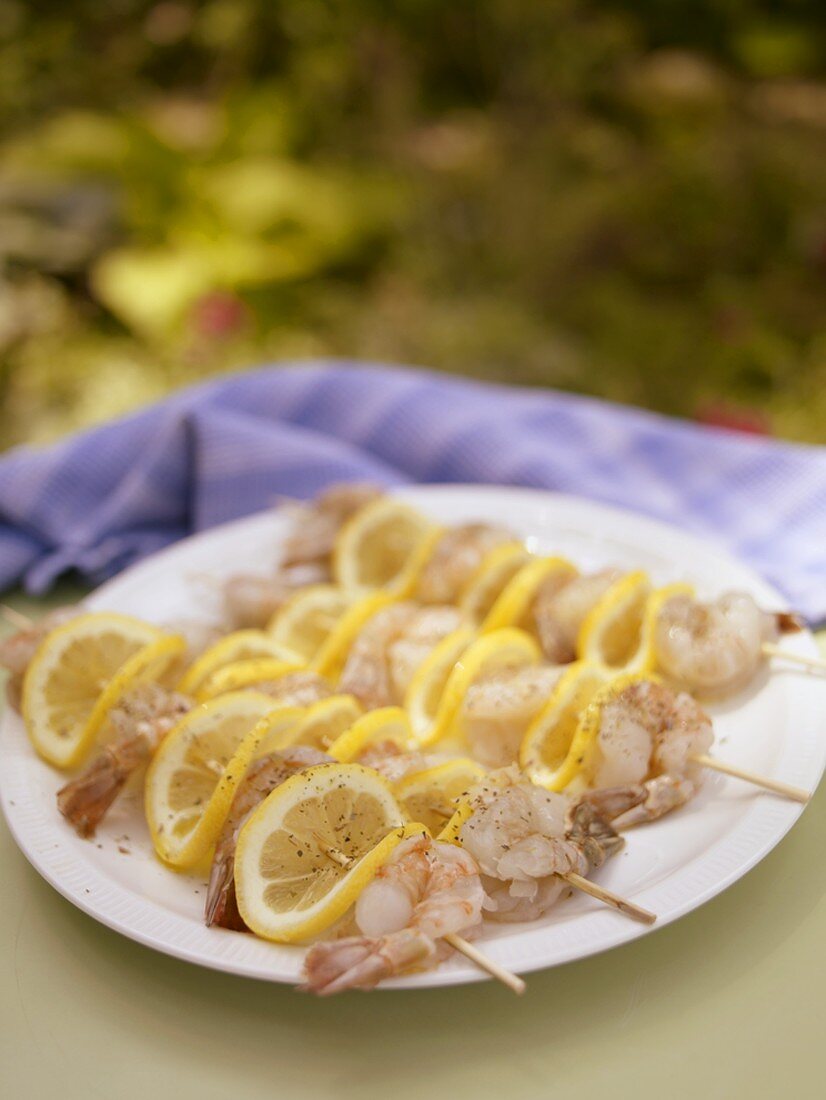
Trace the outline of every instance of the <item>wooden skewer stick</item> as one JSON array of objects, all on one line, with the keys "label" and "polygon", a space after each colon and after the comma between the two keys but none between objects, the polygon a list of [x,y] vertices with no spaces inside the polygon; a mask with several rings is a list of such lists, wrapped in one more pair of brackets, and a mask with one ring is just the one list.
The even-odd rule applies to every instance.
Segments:
[{"label": "wooden skewer stick", "polygon": [[11,625],[20,630],[30,630],[34,625],[34,621],[27,616],[5,604],[0,604],[0,612],[5,620]]},{"label": "wooden skewer stick", "polygon": [[516,995],[523,995],[526,989],[526,983],[516,975],[500,966],[477,949],[474,945],[463,938],[453,933],[448,933],[443,938],[448,944],[490,975],[512,990]]},{"label": "wooden skewer stick", "polygon": [[705,754],[694,754],[689,759],[696,763],[732,777],[737,778],[801,803],[807,803],[812,795],[805,790],[767,777],[761,776],[741,768],[721,761]]},{"label": "wooden skewer stick", "polygon": [[571,885],[585,893],[601,901],[605,904],[637,920],[650,925],[657,920],[656,914],[634,904],[578,874],[572,872],[559,876]]},{"label": "wooden skewer stick", "polygon": [[826,659],[813,657],[788,651],[772,643],[763,643],[762,647],[762,651],[765,656],[771,658],[778,658],[799,664],[804,667],[823,672],[826,671]]},{"label": "wooden skewer stick", "polygon": [[[501,967],[463,938],[453,933],[449,933],[443,937],[448,944],[520,996],[525,992],[526,984],[521,978]],[[336,847],[328,845],[317,831],[313,831],[312,835],[322,852],[339,865],[346,867],[353,863],[353,859]]]}]

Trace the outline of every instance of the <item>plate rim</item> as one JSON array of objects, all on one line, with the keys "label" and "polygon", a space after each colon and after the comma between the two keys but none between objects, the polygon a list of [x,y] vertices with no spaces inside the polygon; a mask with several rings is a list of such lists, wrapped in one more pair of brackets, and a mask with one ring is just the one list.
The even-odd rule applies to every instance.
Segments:
[{"label": "plate rim", "polygon": [[[256,979],[294,984],[295,968],[288,975],[254,960],[247,963],[231,950],[214,952],[186,943],[186,936],[195,938],[190,921],[151,899],[138,896],[97,870],[103,884],[90,902],[78,882],[67,881],[67,870],[56,868],[52,845],[60,843],[60,820],[45,817],[44,806],[19,806],[14,800],[14,757],[32,756],[28,743],[18,744],[20,720],[6,706],[0,722],[0,760],[13,766],[0,768],[0,805],[15,843],[36,871],[61,895],[92,918],[128,938],[160,952],[207,968]],[[660,929],[711,900],[756,866],[786,835],[807,807],[778,799],[758,798],[726,834],[704,853],[706,868],[712,856],[719,865],[717,876],[666,912],[650,927],[637,925],[605,909],[582,912],[554,926],[558,929],[575,923],[588,940],[596,933],[598,942],[555,951],[560,957],[509,960],[508,942],[526,933],[507,934],[483,941],[491,957],[523,974],[592,956]],[[440,484],[392,487],[393,495],[427,504],[423,497],[456,494],[490,501],[493,494],[562,508],[584,517],[617,518],[687,551],[693,546],[707,557],[724,558],[783,605],[784,597],[752,568],[718,543],[646,515],[587,498],[533,488],[475,484]],[[230,537],[234,531],[274,524],[271,534],[277,537],[280,517],[269,508],[193,534],[147,557],[90,592],[85,600],[91,603],[105,602],[110,591],[140,580],[195,547]],[[484,980],[488,977],[462,960],[452,958],[433,971],[381,983],[379,988],[435,988]],[[814,793],[826,767],[826,741],[811,746],[803,780]],[[676,876],[679,881],[701,860],[697,856],[662,880],[639,891],[633,897],[645,905],[645,893],[663,887]],[[753,843],[748,855],[721,859],[742,832],[751,833]],[[248,937],[242,940],[264,950],[248,954],[275,957],[286,950],[295,958],[295,950]],[[68,857],[76,873],[90,873],[75,852],[58,848],[58,856]],[[820,652],[808,629],[796,641],[801,652]],[[120,915],[126,901],[143,908],[145,919],[136,927],[134,914]],[[215,946],[229,932],[201,927]],[[801,676],[805,694],[813,689],[812,677]],[[115,895],[101,907],[101,892]],[[178,923],[182,925],[173,939],[168,937]],[[763,835],[754,841],[756,827]]]}]

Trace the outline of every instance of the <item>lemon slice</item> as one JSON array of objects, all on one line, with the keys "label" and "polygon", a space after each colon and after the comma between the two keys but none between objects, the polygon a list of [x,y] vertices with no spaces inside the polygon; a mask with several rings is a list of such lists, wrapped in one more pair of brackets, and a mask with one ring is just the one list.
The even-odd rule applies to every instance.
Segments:
[{"label": "lemon slice", "polygon": [[482,633],[487,633],[507,627],[518,627],[529,630],[533,629],[531,610],[540,587],[551,575],[568,576],[573,578],[577,572],[575,567],[564,558],[554,556],[531,561],[517,572],[506,585],[483,620],[480,628]]},{"label": "lemon slice", "polygon": [[395,793],[409,819],[424,824],[433,833],[438,833],[452,817],[463,795],[486,774],[485,769],[475,761],[468,758],[459,758],[406,776],[395,785]]},{"label": "lemon slice", "polygon": [[354,592],[363,592],[379,588],[387,588],[400,595],[410,590],[436,536],[433,524],[412,508],[390,497],[380,497],[360,510],[343,526],[336,539],[333,557],[333,574],[336,581],[343,589]]},{"label": "lemon slice", "polygon": [[296,654],[287,649],[267,633],[260,630],[249,629],[234,632],[221,639],[205,651],[189,668],[180,683],[179,690],[185,694],[197,695],[209,677],[219,669],[243,660],[261,657],[296,662],[298,659]]},{"label": "lemon slice", "polygon": [[460,798],[459,804],[451,817],[437,835],[436,839],[441,842],[450,843],[461,846],[460,837],[461,829],[474,813],[474,807],[470,800]]},{"label": "lemon slice", "polygon": [[[197,693],[198,700],[204,702],[222,695],[252,687],[265,681],[276,680],[289,673],[303,670],[307,667],[301,663],[286,661],[274,658],[261,657],[237,662],[218,669],[204,680]],[[272,706],[278,706],[277,701],[272,699]]]},{"label": "lemon slice", "polygon": [[580,661],[573,664],[565,671],[553,690],[546,705],[529,726],[521,743],[519,758],[520,765],[532,781],[550,790],[561,791],[572,780],[581,763],[570,751],[582,714],[596,692],[606,682],[603,668]]},{"label": "lemon slice", "polygon": [[502,592],[515,575],[530,561],[530,555],[521,543],[507,543],[494,548],[485,556],[462,590],[459,600],[459,606],[463,612],[476,622],[482,622]]},{"label": "lemon slice", "polygon": [[319,701],[304,709],[303,714],[297,722],[286,730],[284,735],[276,743],[270,742],[266,752],[297,744],[310,746],[326,752],[335,741],[353,726],[362,714],[362,708],[354,697],[349,695],[337,695]]},{"label": "lemon slice", "polygon": [[[148,769],[145,787],[145,808],[147,820],[157,854],[166,863],[178,869],[194,868],[209,854],[229,809],[236,789],[256,749],[268,738],[274,738],[296,720],[301,708],[285,708],[273,711],[273,700],[266,695],[249,691],[226,695],[196,708],[185,716],[162,741]],[[242,744],[248,748],[242,759],[237,752]]]},{"label": "lemon slice", "polygon": [[590,786],[596,765],[595,755],[602,722],[603,708],[614,700],[628,688],[636,684],[649,682],[662,683],[660,677],[651,673],[624,673],[615,676],[597,690],[581,715],[566,760],[561,766],[567,774],[566,787],[572,792],[585,789]]},{"label": "lemon slice", "polygon": [[396,845],[422,825],[404,828],[404,815],[388,784],[375,771],[350,762],[315,766],[285,781],[258,806],[239,835],[235,860],[235,882],[239,910],[248,927],[259,936],[278,942],[297,942],[324,931],[344,914]]},{"label": "lemon slice", "polygon": [[361,716],[353,725],[330,744],[327,750],[330,755],[340,762],[348,762],[356,760],[375,745],[390,742],[395,745],[402,751],[407,751],[413,748],[415,744],[409,718],[405,710],[399,707],[386,707],[377,709]]},{"label": "lemon slice", "polygon": [[430,745],[450,734],[460,740],[462,730],[456,725],[467,690],[475,681],[540,662],[540,650],[535,641],[524,631],[509,627],[478,638],[464,650],[449,674],[439,701],[434,722],[428,731],[422,735],[416,731],[420,745]]},{"label": "lemon slice", "polygon": [[[27,669],[22,690],[21,707],[27,730],[37,752],[48,762],[62,768],[70,768],[79,764],[92,745],[110,707],[126,687],[134,674],[124,667],[139,651],[164,637],[160,630],[135,618],[113,613],[88,613],[77,617],[49,632],[37,650]],[[114,683],[119,671],[124,674]]]},{"label": "lemon slice", "polygon": [[336,683],[345,664],[349,650],[358,634],[370,619],[381,609],[394,601],[394,597],[386,592],[375,592],[361,598],[346,610],[317,653],[312,663],[314,669]]},{"label": "lemon slice", "polygon": [[420,665],[413,677],[405,694],[404,706],[409,716],[411,728],[417,743],[427,743],[436,722],[440,702],[449,678],[461,656],[472,642],[475,635],[470,629],[461,628],[450,634],[437,644]]},{"label": "lemon slice", "polygon": [[287,652],[292,653],[295,659],[309,664],[353,601],[342,589],[332,585],[312,585],[301,590],[286,603],[272,618],[268,627],[268,632],[275,642]]},{"label": "lemon slice", "polygon": [[652,624],[645,614],[651,591],[650,581],[644,572],[636,570],[613,584],[586,616],[580,629],[577,644],[578,655],[584,660],[601,665],[614,673],[627,672],[643,672],[653,667],[654,661]]}]

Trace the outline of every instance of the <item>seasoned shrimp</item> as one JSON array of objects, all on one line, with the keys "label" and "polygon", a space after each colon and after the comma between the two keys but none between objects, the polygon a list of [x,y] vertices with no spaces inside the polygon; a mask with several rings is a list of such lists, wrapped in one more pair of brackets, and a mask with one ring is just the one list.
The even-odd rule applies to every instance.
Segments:
[{"label": "seasoned shrimp", "polygon": [[416,670],[434,646],[463,622],[462,615],[455,607],[422,608],[411,602],[400,602],[384,607],[374,615],[359,633],[350,649],[339,683],[339,690],[355,695],[367,710],[400,702]]},{"label": "seasoned shrimp", "polygon": [[217,841],[209,879],[205,904],[205,921],[208,926],[216,925],[239,931],[247,930],[237,906],[234,881],[235,853],[239,834],[254,809],[277,787],[287,779],[311,766],[331,762],[331,758],[318,750],[304,746],[295,746],[283,751],[271,753],[254,762],[247,771],[236,792],[229,812]]},{"label": "seasoned shrimp", "polygon": [[520,743],[529,724],[546,702],[562,670],[549,666],[537,666],[503,672],[472,684],[466,694],[460,714],[460,721],[473,757],[489,768],[503,767],[513,762],[518,755]]},{"label": "seasoned shrimp", "polygon": [[301,588],[307,585],[325,583],[330,579],[329,568],[319,563],[282,569],[271,577],[252,574],[239,574],[231,576],[223,585],[224,629],[265,628],[274,614]]},{"label": "seasoned shrimp", "polygon": [[479,864],[486,895],[485,914],[497,921],[519,921],[536,919],[549,909],[568,888],[561,876],[573,872],[584,876],[622,846],[623,841],[589,804],[571,807],[566,796],[550,792],[525,780],[517,768],[511,767],[488,776],[472,795],[473,812],[460,831],[460,842]]},{"label": "seasoned shrimp", "polygon": [[[591,784],[604,799],[612,797],[619,800],[615,825],[619,828],[652,820],[687,802],[701,786],[703,769],[690,758],[708,752],[714,738],[711,721],[696,701],[686,693],[676,694],[665,685],[652,681],[641,681],[630,685],[603,706],[596,742]],[[623,795],[627,797],[627,806],[620,805]]]},{"label": "seasoned shrimp", "polygon": [[420,602],[426,604],[452,604],[457,602],[463,588],[486,554],[500,545],[516,541],[515,536],[505,528],[482,523],[471,523],[449,529],[438,541],[418,580],[416,595]]},{"label": "seasoned shrimp", "polygon": [[81,837],[91,836],[127,782],[152,756],[165,735],[194,704],[190,698],[164,689],[154,682],[139,686],[125,696],[108,716],[108,724],[115,737],[79,776],[62,787],[57,794],[58,809]]},{"label": "seasoned shrimp", "polygon": [[[52,630],[80,614],[83,609],[77,606],[65,606],[53,610],[35,623],[26,626],[0,641],[0,668],[8,669],[9,675],[6,687],[8,703],[19,712],[23,680],[27,669],[37,649],[48,633]],[[21,621],[25,622],[24,618],[20,616]]]},{"label": "seasoned shrimp", "polygon": [[544,655],[553,664],[570,663],[575,657],[579,630],[586,616],[613,583],[622,577],[620,571],[611,567],[591,574],[581,574],[572,578],[566,574],[553,574],[540,586],[533,603],[533,615],[536,629]]},{"label": "seasoned shrimp", "polygon": [[309,951],[305,961],[306,989],[324,996],[352,988],[370,989],[383,979],[410,969],[430,965],[438,960],[437,941],[449,934],[465,933],[480,924],[484,897],[477,864],[469,853],[453,845],[437,842],[425,834],[403,840],[359,896],[355,905],[354,920],[361,934],[336,941],[316,943]]},{"label": "seasoned shrimp", "polygon": [[402,750],[395,742],[386,741],[372,745],[358,758],[358,762],[377,771],[389,782],[395,784],[407,775],[433,767],[445,762],[451,758],[441,754]]},{"label": "seasoned shrimp", "polygon": [[762,646],[765,642],[775,642],[781,631],[800,628],[794,616],[764,612],[748,593],[729,591],[711,603],[701,603],[689,595],[675,595],[662,606],[655,626],[654,645],[659,667],[671,679],[693,693],[709,697],[721,697],[739,690],[755,675],[763,657]]},{"label": "seasoned shrimp", "polygon": [[334,694],[333,689],[327,680],[311,670],[299,670],[282,675],[277,680],[266,680],[250,685],[255,690],[269,695],[285,706],[309,706]]},{"label": "seasoned shrimp", "polygon": [[394,698],[402,700],[417,670],[428,655],[443,639],[466,623],[466,619],[457,607],[435,605],[418,608],[403,630],[388,647],[388,661],[390,681]]}]

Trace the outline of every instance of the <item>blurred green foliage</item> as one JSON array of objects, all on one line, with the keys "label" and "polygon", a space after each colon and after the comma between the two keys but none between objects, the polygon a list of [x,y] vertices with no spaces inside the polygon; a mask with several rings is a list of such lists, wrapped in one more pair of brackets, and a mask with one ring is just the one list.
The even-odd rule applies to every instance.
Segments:
[{"label": "blurred green foliage", "polygon": [[208,374],[278,358],[333,354],[421,364],[483,377],[570,388],[684,415],[757,422],[792,438],[826,441],[826,37],[819,0],[639,0],[634,6],[608,0],[396,0],[281,0],[0,2],[0,425],[3,445],[46,437],[132,407]]}]

